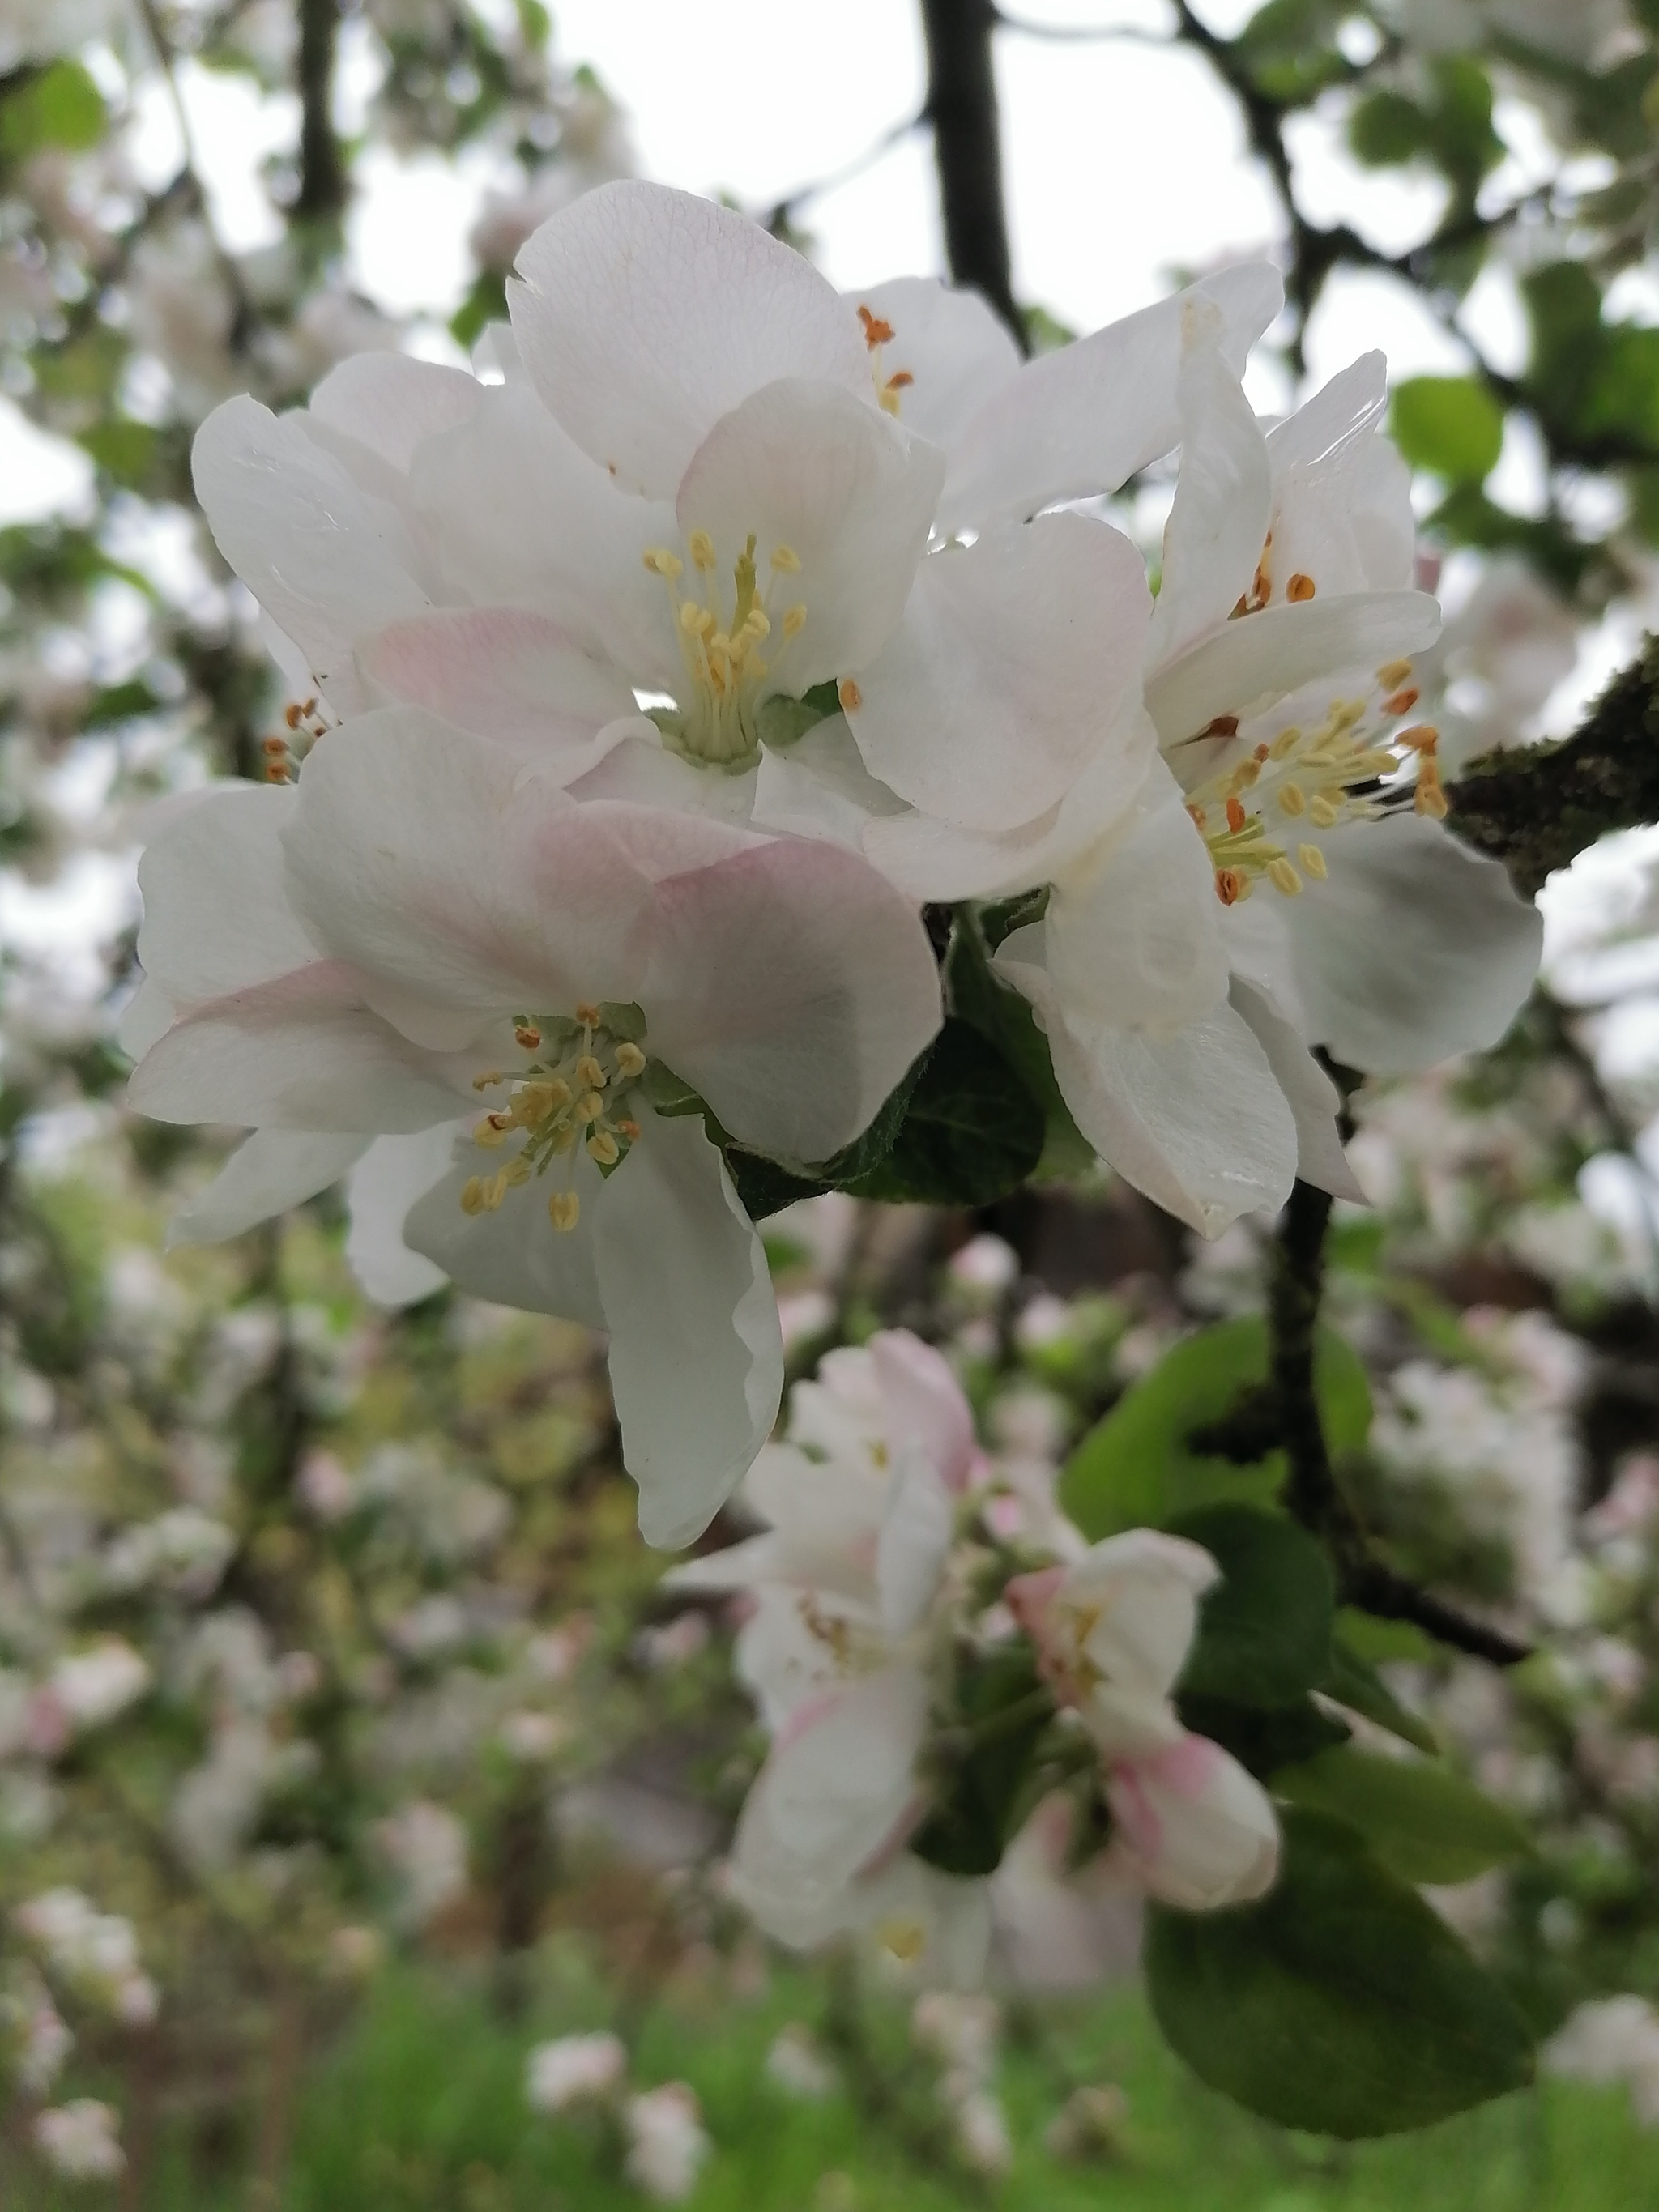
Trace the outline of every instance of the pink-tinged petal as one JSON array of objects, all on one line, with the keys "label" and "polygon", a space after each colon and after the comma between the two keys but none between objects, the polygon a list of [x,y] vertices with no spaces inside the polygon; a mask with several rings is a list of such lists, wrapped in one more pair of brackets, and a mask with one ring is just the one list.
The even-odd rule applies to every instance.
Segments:
[{"label": "pink-tinged petal", "polygon": [[1334,1083],[1309,1051],[1302,1036],[1259,988],[1235,975],[1230,991],[1230,1003],[1250,1027],[1292,1112],[1297,1132],[1297,1177],[1335,1196],[1364,1204],[1366,1196],[1346,1159],[1337,1123],[1343,1101]]},{"label": "pink-tinged petal", "polygon": [[190,1124],[209,1122],[295,1130],[373,1133],[411,1132],[455,1117],[461,1100],[441,1066],[363,1006],[356,976],[334,962],[322,963],[216,1000],[176,1022],[138,1065],[129,1083],[128,1099],[135,1109],[161,1121]]},{"label": "pink-tinged petal", "polygon": [[906,1329],[879,1331],[866,1344],[880,1383],[888,1443],[896,1453],[910,1448],[921,1451],[949,1491],[960,1495],[967,1487],[978,1457],[972,1410],[955,1372],[942,1353]]},{"label": "pink-tinged petal", "polygon": [[1356,670],[1368,673],[1391,659],[1409,658],[1432,645],[1439,629],[1439,606],[1428,594],[1413,592],[1367,592],[1267,608],[1237,620],[1176,660],[1147,684],[1146,701],[1164,745],[1175,745],[1204,731],[1213,717],[1230,714],[1241,718],[1310,682]]},{"label": "pink-tinged petal", "polygon": [[640,1529],[647,1542],[666,1549],[684,1546],[702,1532],[753,1462],[777,1418],[784,1374],[781,1331],[763,1248],[699,1118],[653,1118],[593,1201],[596,1277],[611,1339],[609,1361],[625,1467],[640,1487]]},{"label": "pink-tinged petal", "polygon": [[796,1163],[823,1160],[860,1134],[942,1024],[938,969],[918,912],[859,856],[821,840],[755,840],[719,863],[675,875],[659,887],[653,913],[651,959],[639,994],[650,1024],[648,1045],[704,1097],[732,1137],[761,1151]]},{"label": "pink-tinged petal", "polygon": [[292,788],[230,784],[204,794],[160,829],[138,866],[145,915],[137,949],[147,976],[175,1009],[181,1009],[302,968],[322,957],[289,906],[283,883],[283,828],[292,819],[298,795]]},{"label": "pink-tinged petal", "polygon": [[430,1260],[410,1249],[403,1229],[412,1206],[450,1173],[461,1124],[440,1124],[411,1135],[380,1137],[372,1143],[348,1175],[346,1190],[349,1224],[345,1249],[348,1263],[365,1294],[378,1305],[398,1310],[434,1294],[448,1279]]},{"label": "pink-tinged petal", "polygon": [[953,1499],[936,1468],[919,1450],[902,1454],[894,1466],[876,1549],[875,1578],[882,1629],[890,1638],[902,1638],[919,1624],[937,1595],[956,1528]]},{"label": "pink-tinged petal", "polygon": [[1517,896],[1502,865],[1472,853],[1432,820],[1404,811],[1388,818],[1346,825],[1330,842],[1329,880],[1298,904],[1311,910],[1289,915],[1296,976],[1306,1011],[1309,1042],[1326,1044],[1338,1059],[1370,1074],[1413,1073],[1459,1051],[1487,1048],[1500,1041],[1532,988],[1541,950],[1542,921],[1535,908]]},{"label": "pink-tinged petal", "polygon": [[1279,1837],[1271,1803],[1259,1784],[1224,1751],[1205,1738],[1188,1735],[1166,1749],[1115,1768],[1106,1793],[1116,1826],[1144,1885],[1153,1897],[1185,1911],[1206,1911],[1249,1901],[1270,1889],[1278,1871]]},{"label": "pink-tinged petal", "polygon": [[1061,500],[1111,492],[1174,446],[1180,434],[1176,401],[1184,303],[1194,293],[1217,304],[1226,322],[1222,356],[1233,372],[1241,374],[1250,347],[1283,305],[1282,279],[1267,264],[1247,264],[1218,272],[1192,289],[1027,363],[975,416],[953,458],[938,520],[945,532],[983,526],[994,520],[1023,520]]},{"label": "pink-tinged petal", "polygon": [[1168,1701],[1194,1638],[1198,1599],[1218,1579],[1216,1562],[1200,1546],[1160,1532],[1137,1528],[1097,1543],[1069,1565],[1017,1578],[1006,1600],[1036,1644],[1042,1670],[1063,1701],[1083,1708],[1090,1731],[1109,1755],[1135,1753],[1168,1741],[1176,1729]]},{"label": "pink-tinged petal", "polygon": [[1296,1172],[1297,1135],[1294,1117],[1249,1025],[1224,1005],[1166,1036],[1103,1028],[1074,1030],[1044,963],[1042,924],[1012,933],[995,957],[998,971],[1030,1000],[1048,1039],[1056,1080],[1080,1132],[1103,1158],[1136,1188],[1207,1237],[1213,1237],[1243,1214],[1281,1205],[1288,1196]]},{"label": "pink-tinged petal", "polygon": [[1175,498],[1164,537],[1162,581],[1148,638],[1148,667],[1158,670],[1224,623],[1240,597],[1248,592],[1264,550],[1270,514],[1269,468],[1265,439],[1237,378],[1220,356],[1221,315],[1212,302],[1189,301],[1178,389],[1182,444]]},{"label": "pink-tinged petal", "polygon": [[769,1931],[785,1942],[810,1944],[832,1927],[845,1889],[870,1862],[878,1858],[911,1816],[917,1796],[913,1766],[921,1742],[927,1704],[926,1680],[917,1670],[896,1668],[854,1683],[826,1699],[787,1742],[775,1747],[745,1803],[731,1861],[732,1893]]},{"label": "pink-tinged petal", "polygon": [[1022,356],[1006,325],[977,292],[945,286],[935,278],[901,277],[847,296],[850,303],[891,327],[892,337],[881,342],[876,356],[878,380],[890,386],[899,419],[907,428],[949,453],[955,452],[975,417],[1021,370]]},{"label": "pink-tinged petal", "polygon": [[[676,500],[679,532],[684,542],[701,529],[713,540],[719,605],[732,608],[733,565],[752,536],[763,593],[769,592],[770,633],[763,646],[770,688],[797,696],[818,683],[864,668],[897,626],[926,545],[944,468],[943,456],[880,411],[832,385],[785,379],[757,390],[714,424],[689,463]],[[799,571],[773,574],[770,558],[780,547],[796,557]],[[796,605],[805,609],[805,626],[791,639],[784,618]]]},{"label": "pink-tinged petal", "polygon": [[[288,850],[289,892],[316,937],[362,971],[369,1000],[413,1036],[437,1049],[459,1049],[455,1016],[478,1030],[489,1018],[520,1010],[557,1013],[582,1000],[636,999],[643,958],[631,939],[653,901],[652,872],[609,826],[632,810],[578,806],[505,750],[405,708],[368,714],[330,735],[306,763]],[[676,852],[656,856],[663,866],[724,852],[736,833],[669,817],[648,818]]]},{"label": "pink-tinged petal", "polygon": [[808,261],[742,216],[685,192],[629,179],[596,188],[541,226],[521,248],[508,300],[514,330],[526,367],[548,406],[579,445],[629,490],[668,496],[716,420],[766,383],[787,376],[836,383],[873,406],[874,392],[866,346],[856,317]]},{"label": "pink-tinged petal", "polygon": [[398,471],[406,471],[416,449],[426,439],[466,419],[478,403],[483,386],[467,372],[385,351],[355,356],[339,363],[317,386],[309,402],[309,412],[335,430],[360,442]]},{"label": "pink-tinged petal", "polygon": [[1106,746],[1119,744],[1122,804],[1131,801],[1145,767],[1121,712],[1129,696],[1137,697],[1152,604],[1139,555],[1121,533],[1078,515],[1058,515],[985,531],[970,548],[949,548],[922,562],[900,629],[841,699],[870,771],[921,811],[969,830],[1004,830],[1033,820],[1055,805]]},{"label": "pink-tinged petal", "polygon": [[556,625],[538,615],[510,608],[435,611],[385,629],[360,648],[359,663],[366,678],[389,699],[417,707],[526,756],[559,783],[568,783],[593,768],[639,720],[633,690],[615,668],[580,650]]},{"label": "pink-tinged petal", "polygon": [[361,1156],[369,1140],[359,1133],[312,1133],[259,1129],[239,1147],[208,1188],[183,1208],[168,1226],[167,1246],[213,1243],[230,1238],[312,1198],[340,1179]]},{"label": "pink-tinged petal", "polygon": [[362,706],[352,650],[357,639],[427,606],[428,595],[417,578],[418,556],[398,509],[362,490],[342,464],[307,434],[302,416],[276,417],[248,397],[228,400],[198,431],[191,458],[195,489],[222,555],[271,617],[303,653],[316,684],[342,714]]},{"label": "pink-tinged petal", "polygon": [[409,500],[426,530],[445,598],[465,605],[520,605],[549,617],[580,648],[615,661],[637,684],[670,686],[683,670],[665,587],[642,564],[647,547],[672,541],[677,527],[672,504],[627,496],[564,433],[531,391],[511,386],[486,389],[468,420],[423,443],[410,466]]},{"label": "pink-tinged petal", "polygon": [[1410,496],[1411,472],[1382,432],[1388,398],[1385,356],[1374,351],[1359,358],[1267,436],[1267,450],[1273,474],[1273,586],[1281,597],[1286,580],[1298,573],[1311,577],[1319,592],[1328,594],[1404,589],[1412,580],[1416,532]]}]

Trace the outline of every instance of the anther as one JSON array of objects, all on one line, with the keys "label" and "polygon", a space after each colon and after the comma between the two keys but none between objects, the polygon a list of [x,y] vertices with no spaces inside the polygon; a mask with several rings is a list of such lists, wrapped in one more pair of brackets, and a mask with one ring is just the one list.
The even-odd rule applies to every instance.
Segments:
[{"label": "anther", "polygon": [[[270,736],[261,740],[262,749],[268,756],[285,756],[288,750],[287,740],[280,736]],[[295,710],[289,709],[291,714]]]},{"label": "anther", "polygon": [[532,1024],[526,1024],[516,1026],[514,1031],[515,1041],[526,1050],[535,1050],[542,1042],[541,1031]]},{"label": "anther", "polygon": [[1319,847],[1310,842],[1304,842],[1298,847],[1297,858],[1308,875],[1318,881],[1325,881],[1328,876],[1328,867],[1323,853]]},{"label": "anther", "polygon": [[1265,764],[1270,757],[1270,747],[1266,742],[1259,744],[1254,750],[1253,758],[1258,765]]},{"label": "anther", "polygon": [[1400,715],[1407,713],[1418,702],[1419,693],[1416,688],[1407,687],[1382,700],[1382,711],[1388,715]]},{"label": "anther", "polygon": [[1226,802],[1226,818],[1230,830],[1237,833],[1243,830],[1247,818],[1246,811],[1241,800],[1236,794],[1229,797]]},{"label": "anther", "polygon": [[629,1080],[636,1078],[643,1072],[646,1063],[646,1055],[635,1043],[625,1041],[616,1048],[616,1059],[619,1074]]},{"label": "anther", "polygon": [[1339,807],[1322,793],[1313,799],[1309,809],[1310,817],[1316,826],[1325,829],[1334,826],[1339,818]]},{"label": "anther", "polygon": [[643,556],[643,565],[647,571],[671,581],[676,579],[683,573],[684,562],[668,548],[654,548],[647,550]]},{"label": "anther", "polygon": [[1299,785],[1292,781],[1285,785],[1278,794],[1277,803],[1281,811],[1292,817],[1300,816],[1306,811],[1307,802],[1305,794]]},{"label": "anther", "polygon": [[600,1062],[591,1054],[585,1054],[577,1060],[574,1072],[576,1080],[590,1091],[602,1091],[606,1085],[607,1078]]},{"label": "anther", "polygon": [[631,1143],[638,1139],[640,1133],[640,1125],[631,1116],[619,1120],[615,1125],[617,1133]]},{"label": "anther", "polygon": [[1301,603],[1311,600],[1316,595],[1316,586],[1312,577],[1304,572],[1297,572],[1290,576],[1285,587],[1286,600],[1292,603]]},{"label": "anther", "polygon": [[688,540],[688,549],[694,566],[701,572],[707,573],[712,570],[715,564],[715,553],[712,538],[708,532],[699,529],[692,532]]},{"label": "anther", "polygon": [[490,1071],[478,1074],[473,1080],[472,1089],[479,1092],[500,1084],[505,1079],[502,1073],[497,1071]]},{"label": "anther", "polygon": [[855,680],[850,677],[841,679],[837,686],[837,696],[839,702],[843,710],[850,713],[857,710],[862,704],[861,690]]},{"label": "anther", "polygon": [[793,574],[799,573],[801,562],[794,550],[787,544],[780,544],[772,550],[769,556],[769,566],[775,572]]},{"label": "anther", "polygon": [[1413,673],[1413,665],[1409,659],[1399,659],[1383,665],[1376,672],[1376,682],[1383,692],[1392,692],[1406,684]]},{"label": "anther", "polygon": [[1200,737],[1231,738],[1237,735],[1239,727],[1238,718],[1232,714],[1223,714],[1216,717],[1198,733]]},{"label": "anther", "polygon": [[782,627],[786,639],[791,639],[799,635],[805,624],[807,611],[805,606],[800,603],[791,606],[784,615]]},{"label": "anther", "polygon": [[872,350],[883,344],[891,342],[894,336],[893,327],[885,319],[876,316],[866,306],[860,305],[856,311],[863,329],[867,348]]},{"label": "anther", "polygon": [[575,1113],[578,1122],[589,1123],[598,1121],[604,1113],[604,1101],[597,1092],[588,1091],[576,1100]]},{"label": "anther", "polygon": [[1217,896],[1224,906],[1230,907],[1240,902],[1247,894],[1248,878],[1242,871],[1232,869],[1216,870],[1214,880]]},{"label": "anther", "polygon": [[1267,870],[1269,879],[1279,891],[1287,896],[1297,896],[1304,889],[1301,878],[1289,860],[1281,855],[1271,863]]},{"label": "anther", "polygon": [[483,1148],[491,1149],[500,1146],[505,1140],[507,1124],[503,1121],[499,1121],[493,1115],[477,1124],[473,1132],[474,1143]]},{"label": "anther", "polygon": [[1299,726],[1291,726],[1281,731],[1272,741],[1269,747],[1270,758],[1284,759],[1301,744],[1303,733]]},{"label": "anther", "polygon": [[484,1209],[484,1184],[483,1179],[476,1176],[468,1178],[462,1188],[459,1201],[463,1211],[470,1216],[475,1216]]},{"label": "anther", "polygon": [[1430,725],[1417,725],[1398,732],[1393,742],[1409,750],[1426,756],[1434,754],[1437,748],[1439,735],[1437,728]]},{"label": "anther", "polygon": [[601,1027],[601,1015],[599,1008],[591,1002],[579,1002],[574,1009],[574,1018],[584,1028],[590,1030]]},{"label": "anther", "polygon": [[587,1139],[586,1149],[590,1156],[601,1166],[614,1164],[620,1156],[620,1149],[615,1139],[608,1131],[597,1130]]},{"label": "anther", "polygon": [[548,1198],[548,1212],[553,1227],[558,1231],[567,1233],[574,1230],[580,1218],[580,1199],[574,1191],[554,1191]]}]

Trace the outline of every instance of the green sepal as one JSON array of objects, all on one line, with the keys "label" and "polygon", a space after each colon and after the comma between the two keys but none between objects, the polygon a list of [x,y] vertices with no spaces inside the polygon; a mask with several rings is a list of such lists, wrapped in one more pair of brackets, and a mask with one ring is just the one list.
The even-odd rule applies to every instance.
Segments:
[{"label": "green sepal", "polygon": [[774,750],[787,750],[814,726],[842,711],[836,683],[832,678],[811,688],[797,699],[778,693],[763,701],[757,715],[756,728],[759,743]]}]

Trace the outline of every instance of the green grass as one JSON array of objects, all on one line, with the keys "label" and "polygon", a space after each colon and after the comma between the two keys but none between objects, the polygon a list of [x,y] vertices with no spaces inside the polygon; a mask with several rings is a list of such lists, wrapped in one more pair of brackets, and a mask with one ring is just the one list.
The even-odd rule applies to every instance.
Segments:
[{"label": "green grass", "polygon": [[[1000,2184],[982,2184],[907,2147],[893,2121],[837,2095],[815,2105],[791,2099],[764,2077],[764,2054],[785,2021],[817,2018],[824,2001],[823,1980],[782,1973],[752,2002],[690,1996],[652,2008],[634,2040],[641,2083],[684,2077],[697,2089],[716,2150],[690,2203],[695,2212],[1659,2212],[1659,2142],[1635,2128],[1622,2094],[1555,2082],[1414,2137],[1347,2148],[1316,2144],[1255,2123],[1194,2084],[1158,2045],[1138,1996],[1124,1992],[1091,2009],[1048,2018],[1039,2041],[1012,2033],[1000,2078],[1018,2149],[1014,2172]],[[635,2212],[643,2201],[616,2178],[600,2130],[530,2115],[521,2094],[525,2051],[542,2035],[609,2022],[605,1991],[580,1969],[562,1973],[522,2025],[503,2023],[468,1973],[392,1970],[340,2045],[316,2057],[300,2102],[283,2212]],[[1125,2158],[1109,2166],[1057,2165],[1042,2149],[1042,2131],[1071,2081],[1115,2080],[1130,2099]],[[229,2173],[217,2187],[191,2179],[179,2142],[165,2150],[145,2212],[243,2212],[247,2184]],[[876,2082],[900,2081],[908,2066],[903,2009],[881,2005],[868,2018]],[[102,2202],[102,2191],[66,2191],[23,2198],[16,2212]]]}]

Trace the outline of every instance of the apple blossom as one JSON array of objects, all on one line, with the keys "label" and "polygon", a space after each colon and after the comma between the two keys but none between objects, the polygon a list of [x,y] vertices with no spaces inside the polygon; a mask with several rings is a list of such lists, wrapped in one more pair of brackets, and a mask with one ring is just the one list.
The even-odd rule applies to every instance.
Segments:
[{"label": "apple blossom", "polygon": [[[401,1141],[407,1243],[457,1282],[483,1296],[606,1328],[625,1458],[641,1486],[641,1524],[652,1541],[679,1544],[704,1527],[770,1430],[782,1381],[778,1320],[761,1245],[699,1117],[658,1114],[653,1063],[704,1098],[733,1139],[793,1164],[826,1158],[858,1135],[939,1026],[939,984],[915,914],[858,856],[828,844],[765,836],[690,813],[572,798],[507,750],[404,708],[363,715],[325,739],[295,788],[222,790],[179,816],[146,854],[141,958],[169,1025],[146,1049],[131,1081],[132,1103],[163,1120],[251,1123],[257,1132],[183,1224],[193,1238],[229,1234],[336,1180],[377,1136]],[[453,1168],[430,1133],[459,1126],[474,1124]]]}]

